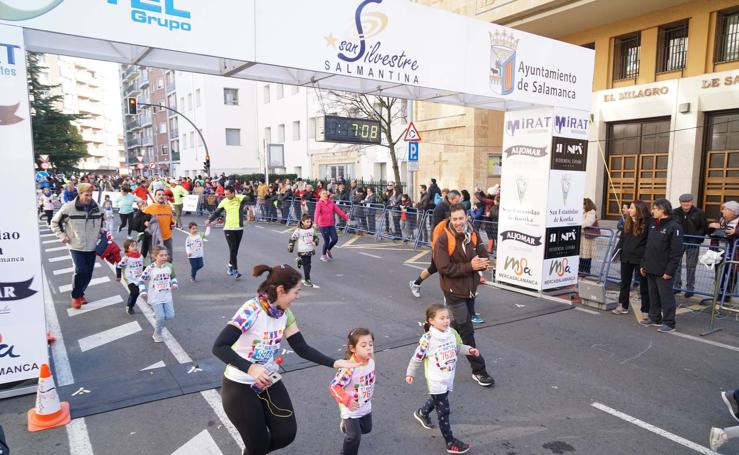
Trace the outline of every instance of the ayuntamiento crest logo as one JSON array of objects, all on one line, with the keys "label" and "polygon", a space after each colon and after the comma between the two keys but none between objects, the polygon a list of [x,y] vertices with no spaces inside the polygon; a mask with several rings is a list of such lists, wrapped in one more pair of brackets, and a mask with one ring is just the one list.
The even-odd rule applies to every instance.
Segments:
[{"label": "ayuntamiento crest logo", "polygon": [[516,54],[516,50],[519,40],[514,38],[511,33],[495,31],[489,33],[490,39],[490,87],[496,93],[502,95],[507,95],[513,92],[515,86]]},{"label": "ayuntamiento crest logo", "polygon": [[[43,6],[35,7],[31,9],[26,9],[13,6],[10,5],[8,0],[0,0],[0,20],[19,21],[26,20],[38,17],[52,10],[62,3],[65,0],[46,0],[43,2]],[[18,4],[22,2],[14,2]]]}]

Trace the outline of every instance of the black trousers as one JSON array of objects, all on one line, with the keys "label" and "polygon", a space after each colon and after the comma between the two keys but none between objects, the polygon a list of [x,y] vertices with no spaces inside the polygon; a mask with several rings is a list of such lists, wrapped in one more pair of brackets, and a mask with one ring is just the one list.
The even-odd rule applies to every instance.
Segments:
[{"label": "black trousers", "polygon": [[654,322],[664,324],[674,328],[676,324],[675,315],[676,317],[676,303],[673,288],[674,277],[668,280],[663,279],[660,275],[647,274],[650,302],[650,310],[649,317]]},{"label": "black trousers", "polygon": [[243,235],[243,230],[224,230],[224,232],[229,250],[229,264],[234,270],[238,270],[237,258],[240,245]]},{"label": "black trousers", "polygon": [[133,283],[129,283],[128,286],[129,294],[130,292],[129,297],[127,303],[128,308],[133,308],[139,296],[139,288],[137,284]]},{"label": "black trousers", "polygon": [[44,210],[45,215],[47,219],[47,225],[50,225],[51,221],[53,217],[53,210]]},{"label": "black trousers", "polygon": [[372,429],[372,415],[370,413],[359,418],[354,418],[344,419],[345,436],[341,453],[341,455],[357,455],[361,440],[361,435],[370,433]]},{"label": "black trousers", "polygon": [[[463,299],[445,294],[446,302],[451,314],[452,320],[451,325],[459,334],[464,344],[472,347],[476,347],[474,335],[474,327],[470,319],[474,313],[474,298]],[[468,355],[467,358],[472,369],[473,374],[480,374],[487,373],[485,362],[482,356],[476,357]]]},{"label": "black trousers", "polygon": [[127,227],[127,232],[130,237],[130,235],[132,230],[131,225],[133,221],[134,213],[135,212],[132,212],[128,214],[120,214],[119,212],[119,216],[121,221],[119,228],[122,231],[124,227]]},{"label": "black trousers", "polygon": [[304,279],[310,281],[310,275],[312,263],[312,255],[308,254],[304,255],[299,255],[302,267],[304,271]]},{"label": "black trousers", "polygon": [[222,402],[225,413],[239,432],[245,445],[244,455],[264,455],[285,447],[292,443],[295,438],[297,430],[297,424],[294,414],[294,410],[288,393],[282,381],[277,382],[259,394],[254,391],[251,386],[232,381],[224,377],[221,392]]},{"label": "black trousers", "polygon": [[641,300],[641,313],[649,313],[650,303],[647,279],[639,274],[640,265],[623,262],[621,262],[621,277],[619,297],[619,302],[625,309],[629,309],[629,298],[632,280],[635,270],[638,277]]}]

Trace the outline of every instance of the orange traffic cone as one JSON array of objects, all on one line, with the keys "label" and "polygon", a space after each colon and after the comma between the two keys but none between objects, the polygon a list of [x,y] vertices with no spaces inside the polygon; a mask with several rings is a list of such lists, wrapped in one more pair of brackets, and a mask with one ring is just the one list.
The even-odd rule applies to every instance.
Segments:
[{"label": "orange traffic cone", "polygon": [[36,407],[28,411],[28,432],[34,432],[66,425],[71,419],[69,402],[60,402],[53,377],[47,364],[42,364],[40,374],[37,392]]}]

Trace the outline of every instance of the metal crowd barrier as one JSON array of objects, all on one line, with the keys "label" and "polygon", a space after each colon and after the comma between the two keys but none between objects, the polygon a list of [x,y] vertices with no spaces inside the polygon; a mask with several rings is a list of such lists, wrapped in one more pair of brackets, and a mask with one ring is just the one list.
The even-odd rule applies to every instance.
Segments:
[{"label": "metal crowd barrier", "polygon": [[[581,239],[581,245],[579,271],[580,276],[594,277],[599,281],[605,282],[610,273],[611,257],[615,242],[616,236],[616,232],[609,228],[599,227],[600,234],[592,239]],[[594,249],[594,253],[592,258],[583,258],[583,242],[591,241],[595,242]],[[583,260],[590,259],[589,268],[587,262]]]},{"label": "metal crowd barrier", "polygon": [[431,225],[433,218],[433,210],[426,210],[420,218],[420,222],[418,226],[416,238],[414,244],[414,248],[416,249],[420,246],[425,246],[430,247],[432,238],[433,228]]},{"label": "metal crowd barrier", "polygon": [[716,325],[717,317],[720,312],[727,312],[739,315],[739,307],[734,305],[731,297],[736,297],[739,290],[737,286],[737,277],[739,270],[739,260],[736,259],[736,255],[739,250],[739,242],[735,242],[728,256],[724,255],[724,261],[716,267],[716,278],[714,284],[714,292],[712,297],[711,316],[709,323],[708,330],[700,335],[706,336],[721,330]]},{"label": "metal crowd barrier", "polygon": [[403,238],[401,230],[401,218],[402,210],[398,207],[391,207],[387,206],[385,209],[380,220],[380,226],[377,231],[376,238],[381,239],[400,240]]},{"label": "metal crowd barrier", "polygon": [[479,237],[489,254],[491,259],[495,259],[497,250],[498,222],[483,220],[473,220],[473,226],[478,233]]}]

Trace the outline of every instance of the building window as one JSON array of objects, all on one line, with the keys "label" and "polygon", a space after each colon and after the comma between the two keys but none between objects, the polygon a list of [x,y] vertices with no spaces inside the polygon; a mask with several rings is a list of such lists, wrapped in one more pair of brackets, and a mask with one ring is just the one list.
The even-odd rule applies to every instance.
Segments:
[{"label": "building window", "polygon": [[164,157],[168,157],[169,153],[169,147],[165,145],[162,145],[161,148],[161,155]]},{"label": "building window", "polygon": [[280,124],[278,125],[277,136],[277,143],[282,144],[285,142],[285,124]]},{"label": "building window", "polygon": [[189,140],[190,148],[195,148],[194,133],[195,132],[190,132],[189,135]]},{"label": "building window", "polygon": [[226,145],[237,146],[241,145],[240,138],[240,129],[225,128],[226,136]]},{"label": "building window", "polygon": [[238,89],[230,88],[224,88],[224,105],[239,105],[238,98]]},{"label": "building window", "polygon": [[264,130],[265,143],[270,144],[272,140],[271,132],[271,128],[270,127],[266,127]]},{"label": "building window", "polygon": [[717,219],[720,215],[720,207],[725,202],[739,199],[739,188],[736,183],[739,172],[739,111],[733,111],[707,114],[705,148],[703,155],[702,205],[701,206],[709,219]]},{"label": "building window", "polygon": [[159,123],[159,134],[166,134],[167,130],[167,128],[166,123],[162,122],[163,123]]},{"label": "building window", "polygon": [[160,90],[164,88],[164,80],[160,78],[161,79],[157,79],[156,84],[157,89]]},{"label": "building window", "polygon": [[300,121],[293,121],[292,124],[292,141],[296,141],[300,140]]},{"label": "building window", "polygon": [[636,33],[628,36],[620,37],[615,39],[614,58],[614,81],[631,79],[635,79],[639,75],[640,52],[640,33]]},{"label": "building window", "polygon": [[265,104],[269,103],[270,101],[270,88],[269,84],[263,87],[263,99]]},{"label": "building window", "polygon": [[201,91],[200,89],[196,89],[195,94],[195,103],[196,107],[200,107],[201,105]]},{"label": "building window", "polygon": [[502,171],[502,155],[496,154],[488,154],[488,158],[487,175],[489,177],[501,177]]},{"label": "building window", "polygon": [[292,86],[291,87],[291,94],[298,94],[299,92],[299,86],[294,85]]},{"label": "building window", "polygon": [[739,60],[739,8],[734,10],[719,12],[717,20],[716,49],[714,62],[718,63],[727,62]]},{"label": "building window", "polygon": [[284,96],[284,85],[282,84],[276,84],[276,99],[282,99]]},{"label": "building window", "polygon": [[192,93],[189,93],[187,96],[187,108],[188,110],[192,110],[193,108],[193,103],[192,105],[193,98]]},{"label": "building window", "polygon": [[685,67],[687,51],[688,35],[688,20],[678,23],[659,27],[657,65],[657,72],[667,72],[681,70]]}]

